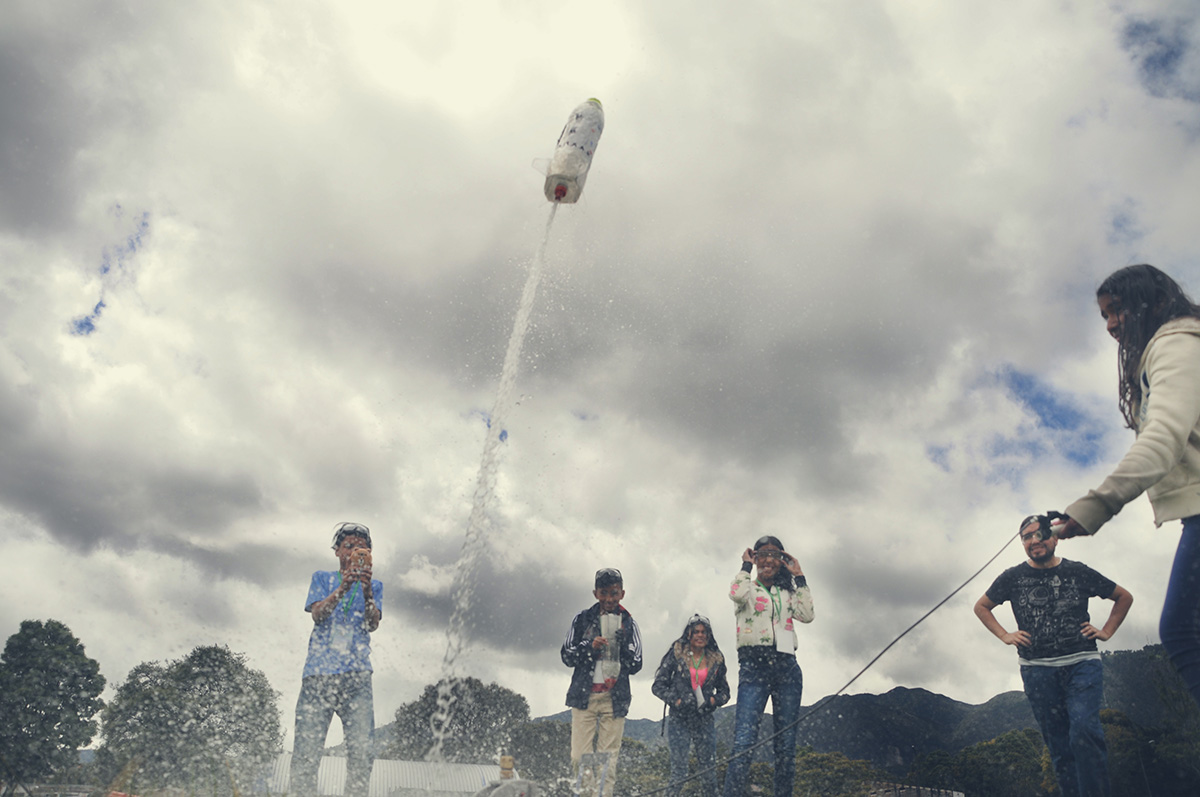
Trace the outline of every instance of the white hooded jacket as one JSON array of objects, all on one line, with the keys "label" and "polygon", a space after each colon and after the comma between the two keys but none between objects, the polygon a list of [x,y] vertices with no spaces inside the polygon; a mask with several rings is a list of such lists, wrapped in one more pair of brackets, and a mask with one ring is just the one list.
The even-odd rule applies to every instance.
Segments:
[{"label": "white hooded jacket", "polygon": [[1100,486],[1066,508],[1065,513],[1093,534],[1141,492],[1146,492],[1153,508],[1156,525],[1200,514],[1200,318],[1184,317],[1164,323],[1146,345],[1139,367],[1141,396],[1135,409],[1137,439],[1114,470]]}]

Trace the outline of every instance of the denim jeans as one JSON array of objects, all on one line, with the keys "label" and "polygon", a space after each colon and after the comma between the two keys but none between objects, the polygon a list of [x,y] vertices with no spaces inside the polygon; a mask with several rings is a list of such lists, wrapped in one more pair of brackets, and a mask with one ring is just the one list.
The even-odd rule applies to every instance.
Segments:
[{"label": "denim jeans", "polygon": [[1160,637],[1171,660],[1197,704],[1200,705],[1200,515],[1183,519],[1183,529],[1171,573],[1159,626]]},{"label": "denim jeans", "polygon": [[374,726],[372,675],[369,671],[312,676],[303,679],[296,707],[295,736],[290,775],[289,794],[301,797],[312,797],[318,794],[317,775],[327,733],[334,713],[341,717],[347,753],[346,778],[343,794],[347,797],[367,797],[373,763],[372,737]]},{"label": "denim jeans", "polygon": [[689,750],[694,747],[700,779],[705,797],[717,797],[717,779],[715,769],[715,726],[712,712],[701,715],[693,713],[680,718],[673,714],[668,718],[667,733],[670,758],[670,781],[666,791],[667,797],[677,797],[688,774]]},{"label": "denim jeans", "polygon": [[752,756],[748,749],[757,742],[760,720],[768,698],[772,701],[774,725],[774,794],[778,797],[791,797],[794,783],[797,728],[795,724],[799,716],[803,682],[801,671],[793,654],[780,653],[770,648],[739,648],[739,677],[735,718],[733,757],[727,769],[724,787],[724,797],[743,797],[747,792],[747,782]]},{"label": "denim jeans", "polygon": [[1025,692],[1050,754],[1060,790],[1064,797],[1107,797],[1111,792],[1107,766],[1107,748],[1099,714],[1103,695],[1102,665],[1100,660],[1087,660],[1067,667],[1024,666],[1020,667]]}]

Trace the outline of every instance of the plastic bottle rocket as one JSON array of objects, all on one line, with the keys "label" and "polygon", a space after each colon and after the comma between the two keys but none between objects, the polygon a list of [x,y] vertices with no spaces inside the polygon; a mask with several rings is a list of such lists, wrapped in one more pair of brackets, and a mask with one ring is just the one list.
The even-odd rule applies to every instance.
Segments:
[{"label": "plastic bottle rocket", "polygon": [[549,201],[559,203],[575,203],[581,195],[596,147],[604,126],[604,115],[600,101],[591,97],[573,110],[558,140],[546,178],[544,192]]}]

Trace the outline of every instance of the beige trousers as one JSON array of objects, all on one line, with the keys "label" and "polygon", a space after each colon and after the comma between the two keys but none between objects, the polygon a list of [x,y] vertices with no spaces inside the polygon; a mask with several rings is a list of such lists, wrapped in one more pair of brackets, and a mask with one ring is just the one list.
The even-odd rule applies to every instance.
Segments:
[{"label": "beige trousers", "polygon": [[592,693],[587,709],[572,708],[571,758],[573,771],[576,775],[583,754],[593,752],[593,743],[597,752],[606,752],[610,754],[603,792],[604,797],[612,797],[618,755],[622,740],[625,718],[613,717],[611,693]]}]

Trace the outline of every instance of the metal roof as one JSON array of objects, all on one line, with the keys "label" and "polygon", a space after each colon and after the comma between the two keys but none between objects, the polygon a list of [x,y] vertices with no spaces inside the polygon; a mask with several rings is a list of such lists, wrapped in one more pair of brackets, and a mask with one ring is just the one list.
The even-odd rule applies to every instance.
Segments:
[{"label": "metal roof", "polygon": [[[417,762],[377,759],[374,763],[369,790],[370,797],[399,797],[417,793],[434,797],[457,797],[474,794],[491,783],[500,779],[500,768],[498,764],[485,765]],[[339,797],[343,794],[346,772],[346,758],[326,756],[321,759],[318,773],[317,794]],[[269,771],[262,790],[272,794],[289,793],[291,753],[279,754]]]}]

